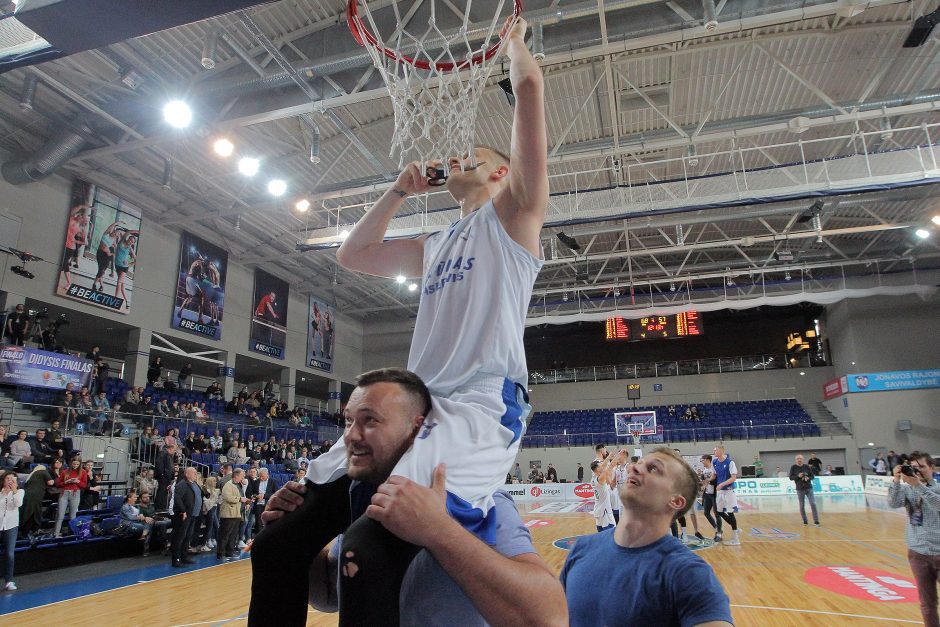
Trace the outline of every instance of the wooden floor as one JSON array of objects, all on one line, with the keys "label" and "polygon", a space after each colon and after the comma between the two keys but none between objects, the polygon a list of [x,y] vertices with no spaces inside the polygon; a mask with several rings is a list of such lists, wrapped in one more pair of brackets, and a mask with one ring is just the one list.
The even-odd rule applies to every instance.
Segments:
[{"label": "wooden floor", "polygon": [[[880,497],[844,496],[820,498],[822,528],[803,527],[792,497],[764,497],[741,499],[743,511],[739,514],[743,546],[713,546],[696,552],[712,565],[730,597],[736,625],[758,627],[801,625],[898,625],[921,624],[917,602],[863,600],[842,595],[804,582],[805,571],[817,566],[844,566],[879,569],[899,578],[911,580],[903,537],[905,517],[884,507]],[[175,626],[220,625],[235,627],[245,624],[250,580],[250,564],[241,561],[0,616],[0,624],[46,627],[51,624]],[[522,516],[528,521],[546,521],[531,527],[537,550],[557,572],[568,553],[552,545],[559,538],[594,532],[593,519],[586,513],[540,514],[527,507]],[[310,611],[308,626],[336,625],[335,616]]]}]

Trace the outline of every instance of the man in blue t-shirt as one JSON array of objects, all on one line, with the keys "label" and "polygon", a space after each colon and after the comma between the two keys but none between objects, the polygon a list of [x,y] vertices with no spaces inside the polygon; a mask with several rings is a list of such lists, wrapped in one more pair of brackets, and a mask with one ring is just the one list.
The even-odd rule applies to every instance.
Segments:
[{"label": "man in blue t-shirt", "polygon": [[685,513],[694,504],[698,486],[698,478],[694,470],[677,454],[667,447],[658,447],[630,467],[620,495],[622,506],[620,520],[616,528],[579,538],[565,562],[561,575],[568,603],[571,627],[653,625],[660,627],[719,627],[733,625],[728,598],[710,566],[670,534],[670,525],[676,517]]}]

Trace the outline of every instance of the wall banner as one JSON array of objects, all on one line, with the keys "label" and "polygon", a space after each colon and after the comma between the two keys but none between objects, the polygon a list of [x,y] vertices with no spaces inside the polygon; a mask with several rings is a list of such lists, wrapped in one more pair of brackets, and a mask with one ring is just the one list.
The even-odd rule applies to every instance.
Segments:
[{"label": "wall banner", "polygon": [[179,329],[214,340],[221,340],[222,333],[227,261],[227,252],[219,247],[188,233],[184,232],[181,236],[181,246],[179,268],[176,279],[176,295],[170,327],[175,329]]},{"label": "wall banner", "polygon": [[55,291],[57,295],[123,314],[129,314],[133,297],[141,221],[141,211],[113,194],[85,181],[77,180],[73,184],[62,258]]},{"label": "wall banner", "polygon": [[94,366],[91,360],[80,357],[11,345],[2,345],[0,349],[0,383],[9,385],[43,387],[59,389],[64,389],[70,382],[78,388],[90,385]]},{"label": "wall banner", "polygon": [[254,280],[253,312],[251,321],[249,350],[281,359],[285,359],[287,318],[289,295],[289,283],[256,268]]},{"label": "wall banner", "polygon": [[330,372],[332,371],[334,355],[335,333],[335,308],[323,301],[311,296],[309,300],[308,313],[307,353],[306,358],[307,366]]}]

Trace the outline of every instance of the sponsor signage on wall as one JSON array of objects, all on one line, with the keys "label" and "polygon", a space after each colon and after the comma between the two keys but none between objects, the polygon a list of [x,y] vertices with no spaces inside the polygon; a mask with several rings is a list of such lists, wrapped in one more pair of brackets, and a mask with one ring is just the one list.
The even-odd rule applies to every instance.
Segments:
[{"label": "sponsor signage on wall", "polygon": [[893,481],[893,477],[889,476],[869,475],[865,479],[865,493],[880,495],[887,495],[891,484]]},{"label": "sponsor signage on wall", "polygon": [[94,363],[88,359],[11,345],[2,345],[0,349],[0,383],[11,385],[45,387],[63,389],[70,383],[78,387],[90,385]]},{"label": "sponsor signage on wall", "polygon": [[184,232],[181,237],[181,247],[178,271],[176,276],[175,299],[170,327],[212,339],[219,340],[222,335],[227,265],[227,251],[191,234]]},{"label": "sponsor signage on wall", "polygon": [[823,394],[824,400],[828,400],[835,398],[844,394],[848,391],[847,386],[846,378],[845,376],[829,381],[823,384]]},{"label": "sponsor signage on wall", "polygon": [[887,391],[898,391],[918,389],[940,388],[940,369],[897,371],[873,373],[862,373],[846,375],[848,391],[853,393]]},{"label": "sponsor signage on wall", "polygon": [[309,300],[308,311],[307,346],[306,360],[307,366],[330,372],[333,366],[335,339],[335,311],[334,307],[321,300],[311,296]]},{"label": "sponsor signage on wall", "polygon": [[[767,496],[796,494],[795,483],[785,478],[756,478],[754,479],[738,479],[735,483],[735,491],[738,496]],[[863,494],[864,486],[860,475],[847,475],[845,476],[821,476],[813,479],[814,492],[821,494]]]},{"label": "sponsor signage on wall", "polygon": [[285,358],[288,301],[289,297],[289,283],[256,268],[254,282],[253,311],[250,329],[249,350],[280,359]]}]

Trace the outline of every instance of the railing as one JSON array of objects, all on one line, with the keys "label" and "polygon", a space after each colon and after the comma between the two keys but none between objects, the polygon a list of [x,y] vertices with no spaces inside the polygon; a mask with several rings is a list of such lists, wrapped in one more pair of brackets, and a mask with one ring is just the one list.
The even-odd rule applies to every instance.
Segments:
[{"label": "railing", "polygon": [[[819,437],[834,437],[834,430],[845,428],[851,432],[851,424],[838,421],[822,422],[784,423],[765,425],[707,426],[664,430],[661,437],[661,442],[733,441],[741,440]],[[614,431],[594,433],[526,434],[522,442],[522,448],[538,448],[584,446],[593,446],[599,444],[632,447],[633,443],[631,436],[617,436]],[[647,439],[640,444],[649,443]],[[655,440],[660,441],[658,435]]]},{"label": "railing", "polygon": [[829,365],[822,362],[817,362],[804,353],[795,365],[786,354],[774,354],[687,360],[650,362],[646,363],[579,367],[529,371],[529,384],[538,384],[648,378],[695,375],[713,373],[745,372],[822,366]]}]

